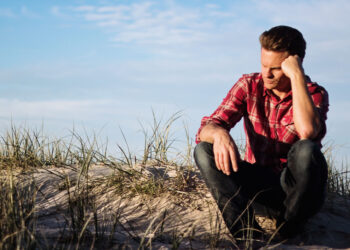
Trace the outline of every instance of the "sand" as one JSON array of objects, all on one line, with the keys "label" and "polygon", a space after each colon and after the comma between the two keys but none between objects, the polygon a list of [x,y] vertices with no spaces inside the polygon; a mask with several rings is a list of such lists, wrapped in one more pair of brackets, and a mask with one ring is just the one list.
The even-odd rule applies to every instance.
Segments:
[{"label": "sand", "polygon": [[[117,193],[113,185],[108,184],[108,178],[116,171],[108,167],[101,165],[95,165],[89,169],[89,182],[92,183],[89,191],[89,196],[93,203],[85,212],[85,220],[91,219],[86,227],[84,235],[79,243],[80,247],[88,249],[93,245],[97,249],[137,249],[140,245],[146,247],[152,246],[153,249],[169,249],[178,247],[181,249],[236,248],[237,244],[227,231],[210,194],[197,171],[192,172],[192,177],[197,183],[197,188],[188,191],[174,190],[155,196],[144,194]],[[68,204],[68,195],[65,179],[68,175],[71,183],[70,193],[72,197],[77,184],[76,179],[79,173],[73,168],[62,168],[51,167],[44,169],[39,169],[33,174],[39,189],[36,208],[37,220],[37,235],[42,244],[51,247],[63,246],[72,235],[72,219]],[[303,231],[295,238],[283,242],[273,241],[266,249],[311,249],[350,248],[350,200],[329,193],[326,203],[321,211],[308,222]],[[176,177],[176,167],[146,167],[138,166],[146,176],[171,179]],[[266,217],[257,215],[258,220],[267,232],[273,233],[275,229],[274,221]],[[94,220],[98,222],[99,234],[96,241]],[[93,217],[94,208],[97,213],[97,218]],[[70,243],[73,249],[74,243]]]}]

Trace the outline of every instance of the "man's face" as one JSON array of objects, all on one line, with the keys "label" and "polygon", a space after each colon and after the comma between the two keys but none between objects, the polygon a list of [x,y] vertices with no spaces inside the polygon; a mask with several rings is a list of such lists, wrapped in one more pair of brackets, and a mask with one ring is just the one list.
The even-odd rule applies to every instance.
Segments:
[{"label": "man's face", "polygon": [[268,89],[280,91],[289,91],[290,87],[290,82],[289,78],[285,76],[282,70],[281,65],[284,60],[289,56],[289,52],[279,52],[268,50],[261,48],[261,69],[264,85]]}]

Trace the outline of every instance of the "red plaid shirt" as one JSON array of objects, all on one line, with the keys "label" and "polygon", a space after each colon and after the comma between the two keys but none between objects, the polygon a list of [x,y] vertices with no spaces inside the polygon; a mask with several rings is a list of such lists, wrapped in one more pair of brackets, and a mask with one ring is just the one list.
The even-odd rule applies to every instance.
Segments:
[{"label": "red plaid shirt", "polygon": [[[293,119],[292,96],[292,90],[284,98],[280,100],[269,90],[265,88],[262,78],[261,73],[252,73],[254,74],[243,75],[231,89],[221,104],[210,117],[203,117],[200,128],[197,133],[196,138],[196,143],[200,142],[199,134],[202,128],[210,122],[216,123],[229,131],[243,116],[246,138],[245,161],[252,163],[257,163],[260,165],[274,168],[275,172],[280,172],[283,168],[287,160],[287,154],[293,143],[299,140],[299,136],[295,128]],[[324,136],[326,132],[326,127],[325,120],[327,119],[328,103],[328,93],[324,88],[314,83],[308,78],[307,81],[307,87],[321,119],[322,128],[315,139],[321,146],[321,140]]]}]

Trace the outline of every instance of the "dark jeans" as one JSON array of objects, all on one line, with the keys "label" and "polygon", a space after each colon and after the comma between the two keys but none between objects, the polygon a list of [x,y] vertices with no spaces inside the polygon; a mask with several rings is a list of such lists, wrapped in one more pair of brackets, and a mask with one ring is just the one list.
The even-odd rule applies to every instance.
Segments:
[{"label": "dark jeans", "polygon": [[278,223],[282,224],[280,232],[285,234],[286,236],[295,234],[299,227],[305,223],[309,218],[319,211],[324,201],[325,197],[327,177],[327,163],[317,144],[309,140],[300,140],[293,145],[288,154],[288,158],[287,167],[278,175],[268,168],[253,164],[243,161],[239,163],[239,168],[238,172],[234,172],[227,176],[217,169],[215,163],[212,144],[206,142],[202,142],[197,145],[194,152],[195,161],[223,216],[223,218],[232,235],[234,235],[246,227],[249,220],[255,224],[252,214],[251,202],[256,202],[274,211],[278,214]]}]

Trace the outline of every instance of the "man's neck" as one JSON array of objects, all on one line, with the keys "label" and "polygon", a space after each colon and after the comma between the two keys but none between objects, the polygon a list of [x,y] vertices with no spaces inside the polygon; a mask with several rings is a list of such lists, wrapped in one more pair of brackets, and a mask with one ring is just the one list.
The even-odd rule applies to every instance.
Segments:
[{"label": "man's neck", "polygon": [[290,92],[291,88],[291,83],[289,79],[282,79],[285,81],[280,82],[279,86],[276,88],[272,89],[272,92],[281,100]]},{"label": "man's neck", "polygon": [[287,91],[281,91],[276,89],[272,89],[272,92],[281,100],[289,93],[290,89]]}]

